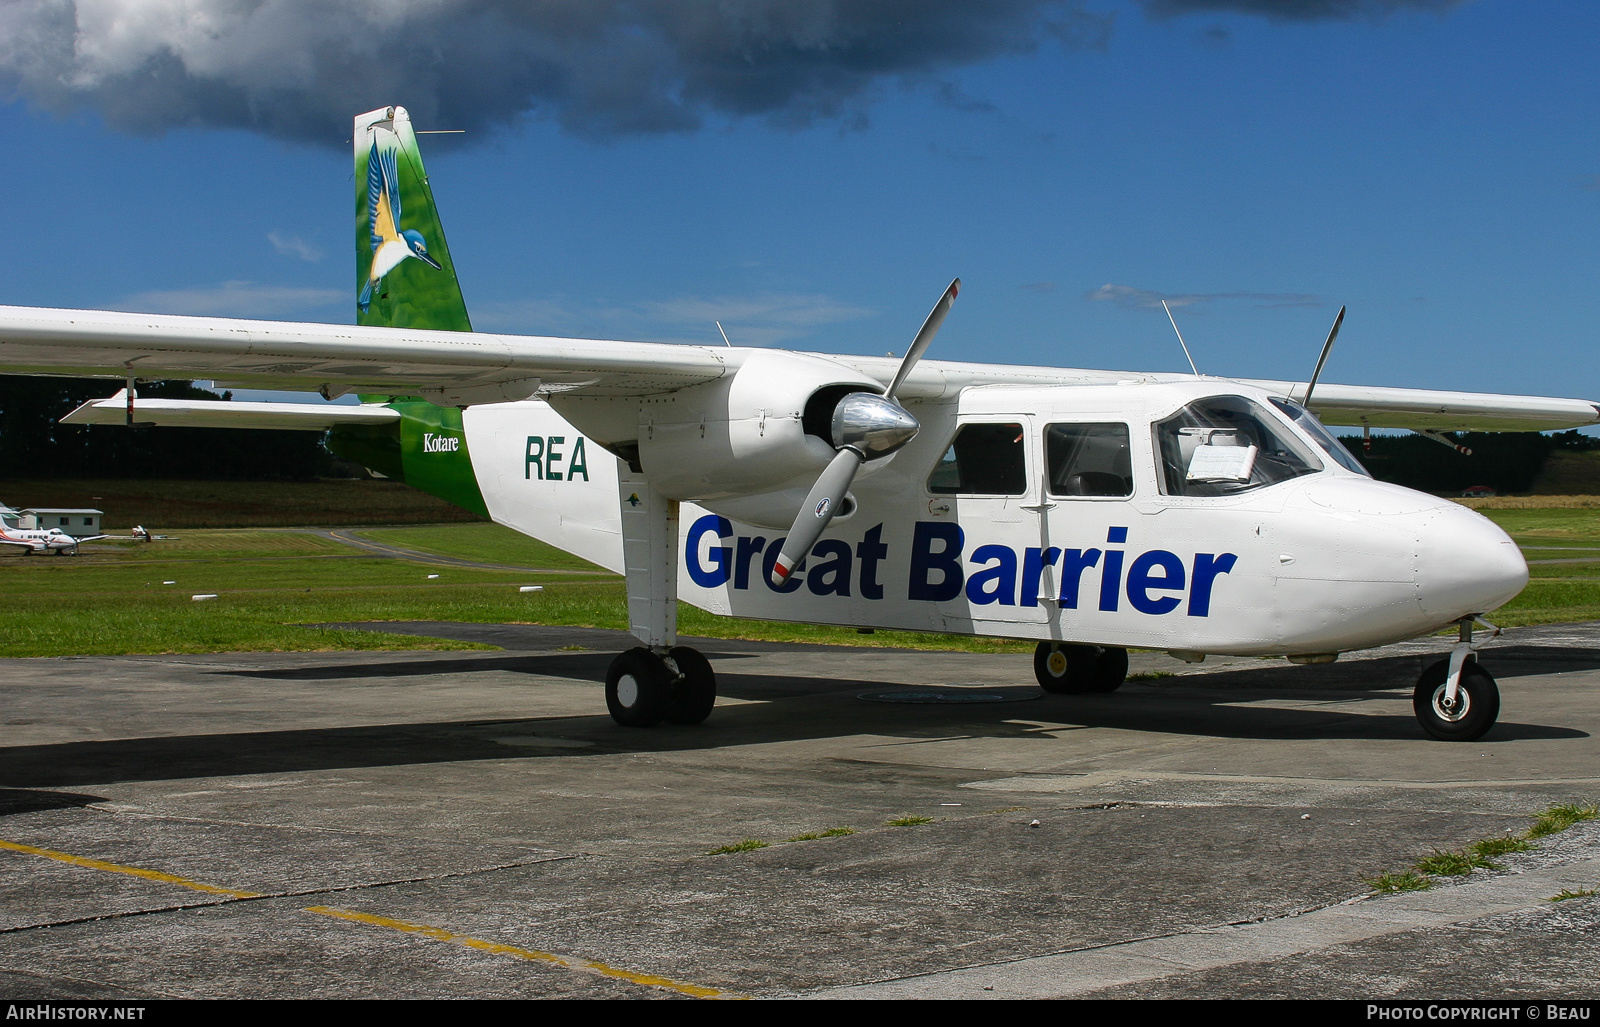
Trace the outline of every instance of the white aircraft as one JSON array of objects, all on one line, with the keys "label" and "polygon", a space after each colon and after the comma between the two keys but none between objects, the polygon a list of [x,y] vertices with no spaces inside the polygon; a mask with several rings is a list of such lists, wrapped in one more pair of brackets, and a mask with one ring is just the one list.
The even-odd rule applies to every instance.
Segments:
[{"label": "white aircraft", "polygon": [[0,505],[0,545],[23,548],[25,555],[53,552],[57,555],[77,555],[79,544],[84,541],[92,541],[108,536],[100,535],[77,538],[55,527],[34,529],[20,528],[21,518],[17,511]]},{"label": "white aircraft", "polygon": [[[1414,705],[1423,728],[1437,739],[1477,739],[1497,719],[1497,684],[1476,662],[1473,624],[1522,590],[1529,573],[1516,545],[1494,523],[1451,501],[1372,480],[1321,422],[1419,430],[1553,430],[1600,423],[1600,406],[1579,400],[1332,385],[1144,373],[960,363],[921,359],[959,291],[950,285],[901,361],[785,351],[472,333],[406,111],[396,106],[358,116],[353,136],[359,211],[374,208],[373,188],[403,196],[404,224],[357,227],[358,326],[0,306],[0,366],[13,373],[97,375],[126,379],[128,391],[78,408],[64,421],[326,429],[333,451],[625,575],[630,626],[642,644],[616,657],[606,677],[606,704],[619,724],[699,723],[715,703],[715,676],[702,654],[677,644],[677,600],[720,614],[797,622],[1033,638],[1038,683],[1052,693],[1112,692],[1125,680],[1128,647],[1166,651],[1191,662],[1212,653],[1284,657],[1305,664],[1459,625],[1460,641],[1420,677]],[[213,379],[221,386],[358,392],[363,405],[326,407],[136,399],[135,379]],[[395,233],[426,247],[430,260],[402,260],[372,275],[374,252]],[[371,156],[398,153],[394,180],[367,172]]]}]

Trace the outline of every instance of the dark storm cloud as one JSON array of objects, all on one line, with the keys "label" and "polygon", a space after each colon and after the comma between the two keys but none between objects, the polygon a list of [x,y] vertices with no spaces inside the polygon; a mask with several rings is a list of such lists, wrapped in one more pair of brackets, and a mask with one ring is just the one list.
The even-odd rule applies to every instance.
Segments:
[{"label": "dark storm cloud", "polygon": [[[1050,45],[1071,49],[1104,46],[1113,15],[1085,7],[1085,0],[272,0],[8,0],[0,5],[0,89],[57,114],[91,111],[117,130],[152,134],[183,126],[245,128],[283,137],[336,145],[348,135],[351,113],[395,102],[409,107],[418,126],[482,131],[525,115],[553,118],[574,135],[595,138],[695,130],[709,118],[756,118],[789,128],[830,120],[858,127],[878,88],[895,81],[930,87],[948,104],[983,111],[984,100],[966,97],[940,77],[953,69]],[[1450,0],[1143,0],[1154,17],[1229,10],[1280,18],[1346,17],[1404,6],[1444,9]]]}]

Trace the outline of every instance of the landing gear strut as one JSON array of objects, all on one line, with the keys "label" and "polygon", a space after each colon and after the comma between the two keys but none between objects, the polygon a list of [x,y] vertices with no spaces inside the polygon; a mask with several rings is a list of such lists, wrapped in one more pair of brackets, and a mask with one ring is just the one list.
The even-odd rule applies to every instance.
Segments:
[{"label": "landing gear strut", "polygon": [[662,722],[687,725],[702,723],[712,711],[716,695],[715,677],[709,663],[701,653],[689,647],[673,647],[664,656],[642,646],[628,650],[614,659],[606,675],[606,702],[611,716],[620,725],[632,727],[652,727]]},{"label": "landing gear strut", "polygon": [[1483,736],[1496,722],[1500,706],[1499,692],[1493,676],[1479,665],[1476,658],[1477,643],[1472,639],[1474,622],[1493,628],[1492,639],[1500,630],[1475,617],[1461,618],[1459,640],[1448,659],[1435,662],[1424,670],[1415,689],[1413,700],[1414,710],[1423,729],[1431,736],[1439,740],[1472,741]]},{"label": "landing gear strut", "polygon": [[1048,692],[1060,694],[1109,693],[1120,687],[1126,679],[1128,667],[1127,649],[1068,643],[1041,642],[1035,650],[1034,665],[1037,682]]}]

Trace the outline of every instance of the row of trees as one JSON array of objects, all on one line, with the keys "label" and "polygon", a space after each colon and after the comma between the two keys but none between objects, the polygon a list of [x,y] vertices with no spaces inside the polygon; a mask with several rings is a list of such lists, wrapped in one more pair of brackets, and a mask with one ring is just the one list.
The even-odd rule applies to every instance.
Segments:
[{"label": "row of trees", "polygon": [[[119,388],[117,382],[101,379],[19,376],[0,376],[0,478],[134,478],[301,479],[341,475],[345,466],[324,450],[319,432],[208,428],[177,428],[64,425],[57,420],[88,399],[107,398]],[[140,383],[140,397],[215,400],[231,398],[182,382]]]},{"label": "row of trees", "polygon": [[1548,434],[1533,432],[1497,433],[1462,432],[1451,435],[1457,443],[1473,450],[1471,457],[1457,453],[1417,434],[1373,436],[1370,451],[1365,450],[1360,436],[1347,436],[1341,439],[1377,479],[1432,493],[1452,494],[1480,484],[1502,493],[1526,493],[1550,455],[1558,450],[1581,451],[1600,448],[1600,439],[1572,431]]}]

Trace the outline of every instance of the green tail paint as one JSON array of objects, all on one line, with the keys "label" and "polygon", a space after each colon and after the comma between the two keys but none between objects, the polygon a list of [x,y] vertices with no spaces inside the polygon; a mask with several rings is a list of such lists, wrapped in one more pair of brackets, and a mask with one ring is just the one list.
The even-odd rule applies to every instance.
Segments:
[{"label": "green tail paint", "polygon": [[388,107],[356,117],[353,136],[356,186],[357,324],[460,331],[472,329],[409,117],[403,107]]},{"label": "green tail paint", "polygon": [[[357,324],[471,332],[471,326],[408,113],[401,107],[387,107],[355,117],[353,136],[356,190]],[[416,397],[362,396],[362,402],[385,402],[402,415],[399,424],[381,428],[341,424],[330,431],[326,444],[333,453],[486,517],[487,509],[474,475],[459,408],[436,406]]]}]

